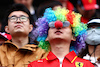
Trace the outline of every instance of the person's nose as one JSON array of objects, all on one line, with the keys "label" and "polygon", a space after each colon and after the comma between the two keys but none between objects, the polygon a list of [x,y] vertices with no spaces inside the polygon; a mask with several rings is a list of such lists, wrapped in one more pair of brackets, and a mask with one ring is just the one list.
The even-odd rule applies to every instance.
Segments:
[{"label": "person's nose", "polygon": [[20,20],[18,17],[17,19],[18,23]]},{"label": "person's nose", "polygon": [[62,28],[60,27],[56,29],[58,29],[58,30]]},{"label": "person's nose", "polygon": [[61,29],[63,27],[63,23],[60,21],[56,21],[55,24],[55,28],[57,29]]},{"label": "person's nose", "polygon": [[16,22],[17,23],[22,23],[19,18],[18,18]]},{"label": "person's nose", "polygon": [[18,21],[15,23],[21,23],[23,22],[18,22]]}]

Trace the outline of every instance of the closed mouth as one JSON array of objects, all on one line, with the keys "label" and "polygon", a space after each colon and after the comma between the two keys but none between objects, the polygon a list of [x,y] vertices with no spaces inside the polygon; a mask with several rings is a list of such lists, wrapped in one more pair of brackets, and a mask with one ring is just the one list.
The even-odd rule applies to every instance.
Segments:
[{"label": "closed mouth", "polygon": [[62,32],[61,31],[57,31],[54,33],[61,33],[62,35]]},{"label": "closed mouth", "polygon": [[22,27],[22,25],[17,25],[14,27]]}]

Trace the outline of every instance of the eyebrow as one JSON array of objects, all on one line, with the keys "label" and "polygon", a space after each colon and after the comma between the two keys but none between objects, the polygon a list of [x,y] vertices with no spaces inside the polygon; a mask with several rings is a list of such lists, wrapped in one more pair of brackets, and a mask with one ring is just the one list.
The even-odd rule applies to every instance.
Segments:
[{"label": "eyebrow", "polygon": [[21,17],[22,16],[26,17],[28,16],[22,15],[19,16]]},{"label": "eyebrow", "polygon": [[[20,15],[19,17],[23,17],[21,16],[28,17],[24,15]],[[10,16],[13,17],[18,17],[16,15],[12,15],[14,16]]]},{"label": "eyebrow", "polygon": [[16,15],[12,15],[14,16],[10,16],[13,17],[18,17]]}]

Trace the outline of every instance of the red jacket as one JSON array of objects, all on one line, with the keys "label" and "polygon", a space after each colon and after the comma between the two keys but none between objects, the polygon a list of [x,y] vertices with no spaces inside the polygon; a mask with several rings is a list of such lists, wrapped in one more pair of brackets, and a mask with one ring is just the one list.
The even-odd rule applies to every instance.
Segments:
[{"label": "red jacket", "polygon": [[[90,61],[77,57],[74,51],[73,51],[69,53],[68,53],[65,57],[62,63],[62,67],[94,67],[94,66]],[[47,58],[35,61],[31,62],[28,66],[29,67],[60,67],[60,63],[58,58],[51,52],[50,51],[47,57]]]}]

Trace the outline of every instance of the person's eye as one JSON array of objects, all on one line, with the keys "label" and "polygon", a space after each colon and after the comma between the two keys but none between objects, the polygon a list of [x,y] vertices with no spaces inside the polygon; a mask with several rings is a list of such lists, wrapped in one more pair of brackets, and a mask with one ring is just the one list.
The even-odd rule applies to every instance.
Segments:
[{"label": "person's eye", "polygon": [[28,18],[24,16],[23,16],[19,18],[21,19],[19,20],[23,21],[27,21]]},{"label": "person's eye", "polygon": [[11,19],[14,20],[12,19],[16,19],[16,17],[12,17]]},{"label": "person's eye", "polygon": [[26,19],[26,17],[21,17],[21,19]]},{"label": "person's eye", "polygon": [[16,20],[16,17],[11,17],[10,20],[13,21],[11,20]]}]

